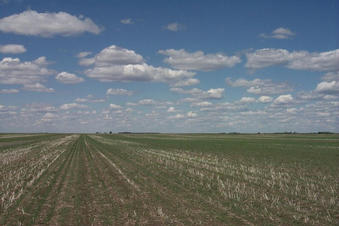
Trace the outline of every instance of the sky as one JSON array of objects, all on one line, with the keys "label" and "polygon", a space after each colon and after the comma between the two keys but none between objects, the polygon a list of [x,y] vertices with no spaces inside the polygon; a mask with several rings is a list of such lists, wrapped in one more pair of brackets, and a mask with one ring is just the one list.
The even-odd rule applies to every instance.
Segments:
[{"label": "sky", "polygon": [[143,1],[45,0],[0,0],[0,132],[118,132],[122,131],[143,132],[283,132],[287,131],[306,132],[328,131],[339,132],[339,1],[334,0],[282,1],[244,1],[153,0]]}]

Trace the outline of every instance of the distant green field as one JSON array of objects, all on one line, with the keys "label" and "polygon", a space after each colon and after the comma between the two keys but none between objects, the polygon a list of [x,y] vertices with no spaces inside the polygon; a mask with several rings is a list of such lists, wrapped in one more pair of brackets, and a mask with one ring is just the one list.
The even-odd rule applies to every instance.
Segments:
[{"label": "distant green field", "polygon": [[64,225],[171,225],[290,225],[298,224],[313,225],[339,225],[339,176],[339,134],[241,134],[237,135],[219,134],[120,134],[108,135],[34,134],[0,134],[0,225],[32,225],[41,224]]}]

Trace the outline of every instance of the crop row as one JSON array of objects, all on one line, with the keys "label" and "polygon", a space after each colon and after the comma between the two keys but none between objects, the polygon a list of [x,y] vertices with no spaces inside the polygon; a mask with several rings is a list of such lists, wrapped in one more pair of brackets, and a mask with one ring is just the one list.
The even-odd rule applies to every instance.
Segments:
[{"label": "crop row", "polygon": [[42,141],[31,145],[27,147],[12,148],[0,153],[0,176],[1,180],[0,187],[0,215],[4,212],[18,200],[25,190],[34,184],[40,177],[58,158],[66,149],[67,145],[77,137],[74,136],[68,136],[50,141]]},{"label": "crop row", "polygon": [[[159,177],[163,176],[167,178],[167,186],[185,191],[186,196],[190,193],[196,198],[234,213],[241,218],[245,215],[247,220],[258,223],[265,220],[269,223],[293,223],[298,222],[308,224],[332,224],[336,221],[337,197],[338,184],[334,175],[321,173],[315,170],[311,172],[301,165],[277,165],[266,162],[257,162],[242,158],[234,159],[209,153],[195,152],[174,149],[168,150],[153,149],[137,143],[114,139],[108,139],[97,136],[91,137],[102,143],[115,148],[117,156],[131,161],[141,169],[149,169],[153,175]],[[130,177],[134,177],[137,183],[141,176],[136,176],[135,171],[130,173]],[[144,181],[139,181],[143,187]]]}]

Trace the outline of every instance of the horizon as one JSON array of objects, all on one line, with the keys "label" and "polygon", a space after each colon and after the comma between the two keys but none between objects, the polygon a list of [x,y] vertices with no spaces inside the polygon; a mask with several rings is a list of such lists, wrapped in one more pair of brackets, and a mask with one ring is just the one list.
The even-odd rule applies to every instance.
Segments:
[{"label": "horizon", "polygon": [[162,133],[230,133],[234,132],[254,134],[259,133],[282,133],[289,131],[300,133],[339,132],[339,55],[338,40],[339,2],[334,0],[298,2],[289,0],[277,3],[266,0],[258,2],[220,1],[207,2],[197,1],[118,1],[96,2],[88,0],[50,1],[0,0],[0,133],[82,133],[134,131],[158,131]]}]

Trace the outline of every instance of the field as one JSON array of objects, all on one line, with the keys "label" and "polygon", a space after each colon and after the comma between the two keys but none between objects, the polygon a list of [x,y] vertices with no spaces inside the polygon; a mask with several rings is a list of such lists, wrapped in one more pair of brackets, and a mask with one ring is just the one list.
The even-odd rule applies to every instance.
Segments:
[{"label": "field", "polygon": [[197,225],[290,225],[294,224],[317,225],[339,225],[339,202],[338,198],[339,170],[339,136],[335,134],[293,134],[289,135],[277,134],[239,135],[215,134],[116,134],[112,135],[78,134],[0,134],[0,225],[35,225],[39,224],[60,225]]}]

